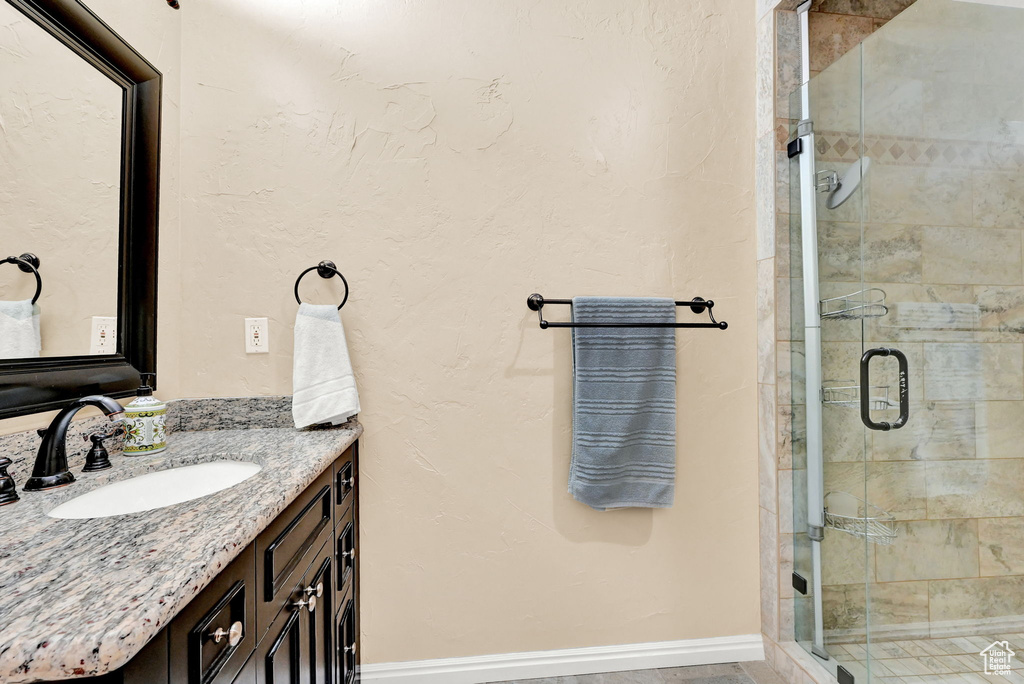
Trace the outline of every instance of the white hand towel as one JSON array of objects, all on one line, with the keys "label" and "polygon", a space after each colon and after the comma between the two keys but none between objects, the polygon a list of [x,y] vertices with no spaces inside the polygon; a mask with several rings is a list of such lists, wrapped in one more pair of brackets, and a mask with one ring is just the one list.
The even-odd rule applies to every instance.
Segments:
[{"label": "white hand towel", "polygon": [[40,308],[29,300],[21,301],[0,301],[0,359],[7,359],[39,357],[41,350],[40,324],[39,326]]},{"label": "white hand towel", "polygon": [[314,305],[302,303],[298,310],[294,332],[293,395],[293,417],[297,428],[323,423],[339,424],[361,411],[343,326],[335,305]]}]

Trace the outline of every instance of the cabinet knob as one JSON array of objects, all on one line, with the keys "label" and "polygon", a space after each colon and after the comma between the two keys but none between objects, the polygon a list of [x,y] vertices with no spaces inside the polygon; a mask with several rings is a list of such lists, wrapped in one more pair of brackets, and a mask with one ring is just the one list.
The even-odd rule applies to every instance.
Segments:
[{"label": "cabinet knob", "polygon": [[316,598],[322,597],[324,588],[322,580],[315,586],[311,585],[304,590],[305,596],[311,596],[315,595]]},{"label": "cabinet knob", "polygon": [[341,555],[345,558],[352,560],[356,559],[356,550],[355,548],[343,551]]},{"label": "cabinet knob", "polygon": [[222,628],[217,629],[208,636],[216,643],[220,643],[226,636],[229,646],[234,647],[240,642],[243,636],[243,624],[239,621],[235,621],[227,631]]},{"label": "cabinet knob", "polygon": [[353,475],[347,478],[339,481],[341,485],[346,488],[350,488],[354,486],[354,481],[355,479]]},{"label": "cabinet knob", "polygon": [[353,655],[355,655],[357,651],[357,644],[353,643],[352,645],[344,647],[344,652],[346,653],[350,653]]},{"label": "cabinet knob", "polygon": [[317,604],[317,596],[311,595],[305,600],[301,600],[301,599],[293,601],[292,606],[294,610],[301,610],[305,608],[310,612],[314,612]]}]

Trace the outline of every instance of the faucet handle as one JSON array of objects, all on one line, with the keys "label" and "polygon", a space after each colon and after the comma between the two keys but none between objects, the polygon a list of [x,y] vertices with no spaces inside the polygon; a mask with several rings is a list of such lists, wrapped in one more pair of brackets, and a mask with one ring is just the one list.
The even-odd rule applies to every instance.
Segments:
[{"label": "faucet handle", "polygon": [[101,444],[105,440],[123,434],[124,430],[124,426],[123,423],[117,423],[109,433],[105,433],[98,432],[90,434],[82,434],[83,441],[87,442],[91,440],[94,444]]},{"label": "faucet handle", "polygon": [[4,457],[0,457],[0,506],[17,502],[20,498],[17,492],[16,484],[12,476],[8,474],[7,469],[13,462],[10,458]]},{"label": "faucet handle", "polygon": [[82,437],[87,441],[91,440],[92,446],[89,450],[86,456],[86,462],[82,472],[92,472],[110,468],[112,465],[109,459],[109,454],[103,443],[107,439],[122,433],[124,427],[119,424],[115,429],[108,433],[95,433]]}]

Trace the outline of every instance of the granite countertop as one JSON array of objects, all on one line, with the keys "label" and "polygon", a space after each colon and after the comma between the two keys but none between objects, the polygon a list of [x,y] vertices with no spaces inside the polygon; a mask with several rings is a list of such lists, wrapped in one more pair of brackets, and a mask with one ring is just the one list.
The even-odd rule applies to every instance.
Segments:
[{"label": "granite countertop", "polygon": [[[80,462],[71,461],[77,482],[62,489],[33,493],[20,491],[32,459],[16,459],[11,471],[17,478],[22,501],[0,508],[0,681],[10,684],[97,676],[122,667],[350,445],[363,431],[356,421],[332,429],[302,430],[283,426],[279,411],[272,407],[268,428],[257,423],[261,412],[241,408],[247,419],[218,420],[218,405],[196,404],[187,412],[178,406],[181,417],[171,426],[167,451],[152,456],[126,457],[112,455],[113,468],[95,473],[81,473]],[[238,485],[198,499],[147,512],[87,520],[64,520],[47,517],[46,512],[64,501],[111,482],[169,467],[224,459],[257,462],[263,469]],[[0,448],[35,441],[25,436],[0,438]]]}]

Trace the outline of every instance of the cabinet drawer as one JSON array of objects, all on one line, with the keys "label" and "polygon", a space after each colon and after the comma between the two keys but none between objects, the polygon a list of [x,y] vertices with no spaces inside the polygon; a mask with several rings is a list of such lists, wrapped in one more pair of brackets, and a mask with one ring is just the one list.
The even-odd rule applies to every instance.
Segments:
[{"label": "cabinet drawer", "polygon": [[227,684],[233,681],[252,652],[256,642],[254,553],[251,545],[237,558],[179,613],[169,627],[169,652],[176,655],[170,661],[170,680],[172,684]]},{"label": "cabinet drawer", "polygon": [[335,477],[335,490],[336,504],[339,511],[350,505],[353,499],[356,486],[356,451],[358,442],[344,452],[334,463]]},{"label": "cabinet drawer", "polygon": [[337,622],[336,633],[338,671],[337,680],[338,684],[351,684],[356,681],[356,671],[358,664],[358,631],[354,592],[354,588],[350,587],[342,600]]},{"label": "cabinet drawer", "polygon": [[304,557],[318,549],[332,536],[333,520],[332,469],[328,469],[306,490],[257,538],[256,545],[257,566],[256,571],[257,581],[260,588],[257,622],[261,635],[288,598],[288,594],[296,580],[295,573],[300,572],[306,567],[302,563]]},{"label": "cabinet drawer", "polygon": [[338,522],[336,548],[337,582],[339,592],[343,592],[351,581],[356,567],[357,551],[356,547],[357,539],[353,510],[349,507],[340,517]]}]

